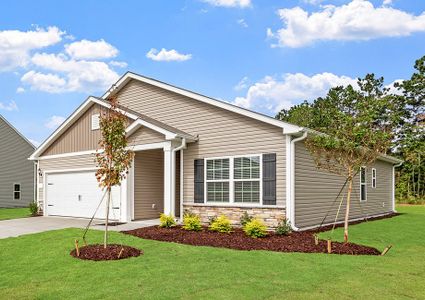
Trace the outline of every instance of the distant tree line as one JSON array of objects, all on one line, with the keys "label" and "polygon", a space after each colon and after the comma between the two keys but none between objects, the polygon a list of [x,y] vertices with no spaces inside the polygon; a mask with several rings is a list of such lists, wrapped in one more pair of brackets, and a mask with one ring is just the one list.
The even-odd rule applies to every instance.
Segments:
[{"label": "distant tree line", "polygon": [[[425,203],[425,165],[424,161],[425,149],[425,56],[415,61],[413,73],[409,79],[395,83],[393,87],[384,87],[384,77],[376,78],[374,74],[368,74],[363,78],[359,78],[356,86],[337,87],[331,88],[326,96],[317,98],[312,102],[305,101],[288,109],[284,109],[277,114],[275,118],[318,131],[337,138],[328,138],[322,135],[318,135],[313,139],[307,139],[306,144],[315,159],[317,166],[335,172],[335,168],[349,169],[351,174],[358,172],[359,163],[348,159],[347,154],[343,157],[341,153],[353,152],[350,157],[364,155],[359,161],[371,162],[374,158],[368,159],[372,152],[368,153],[359,150],[367,147],[376,151],[398,157],[405,162],[396,170],[396,197],[399,202],[418,203]],[[320,147],[324,147],[327,151],[320,152]],[[348,179],[352,175],[345,175]]]}]

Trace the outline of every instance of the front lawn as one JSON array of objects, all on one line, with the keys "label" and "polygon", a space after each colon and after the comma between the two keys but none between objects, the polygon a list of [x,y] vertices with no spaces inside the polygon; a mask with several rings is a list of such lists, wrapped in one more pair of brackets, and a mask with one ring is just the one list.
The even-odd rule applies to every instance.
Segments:
[{"label": "front lawn", "polygon": [[[144,255],[126,260],[103,262],[97,262],[77,260],[69,255],[74,239],[81,236],[81,229],[60,230],[0,240],[0,297],[10,299],[24,298],[29,299],[136,299],[344,299],[425,299],[423,284],[425,277],[425,207],[399,207],[403,214],[397,217],[351,226],[351,241],[372,246],[381,250],[388,244],[395,245],[386,256],[350,256],[321,254],[283,253],[260,251],[242,251],[205,247],[199,247],[142,239],[118,233],[111,233],[111,242],[122,243],[143,249]],[[91,231],[89,238],[92,242],[101,242],[102,231]],[[342,238],[342,229],[337,229],[333,236]],[[327,237],[329,233],[323,233],[322,237]]]},{"label": "front lawn", "polygon": [[30,213],[29,208],[0,208],[0,220],[16,219],[18,218],[29,217],[30,215]]}]

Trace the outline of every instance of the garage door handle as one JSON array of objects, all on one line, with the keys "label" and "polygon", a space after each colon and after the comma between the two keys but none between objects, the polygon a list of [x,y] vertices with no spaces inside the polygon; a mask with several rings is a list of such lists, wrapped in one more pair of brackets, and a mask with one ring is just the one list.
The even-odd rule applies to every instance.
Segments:
[{"label": "garage door handle", "polygon": [[82,197],[81,195],[78,195],[78,201],[81,201]]},{"label": "garage door handle", "polygon": [[54,206],[55,205],[49,204],[47,205],[50,207]]}]

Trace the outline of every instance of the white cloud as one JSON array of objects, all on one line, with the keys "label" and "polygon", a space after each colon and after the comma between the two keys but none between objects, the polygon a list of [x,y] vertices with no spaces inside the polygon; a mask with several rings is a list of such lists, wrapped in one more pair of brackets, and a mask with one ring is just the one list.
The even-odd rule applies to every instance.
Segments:
[{"label": "white cloud", "polygon": [[25,91],[26,90],[22,87],[18,87],[16,91],[16,93],[20,94],[18,93],[24,93]]},{"label": "white cloud", "polygon": [[248,84],[248,78],[249,77],[245,76],[234,86],[234,90],[239,91],[247,88]]},{"label": "white cloud", "polygon": [[248,25],[244,19],[238,19],[237,22],[241,27],[246,28],[248,27]]},{"label": "white cloud", "polygon": [[7,104],[0,102],[0,110],[9,111],[17,111],[19,110],[17,105],[14,100],[10,101]]},{"label": "white cloud", "polygon": [[205,2],[211,5],[221,7],[233,7],[246,8],[251,6],[251,0],[203,0],[203,2]]},{"label": "white cloud", "polygon": [[65,118],[61,116],[52,115],[49,119],[48,119],[44,125],[48,128],[51,129],[55,129],[65,121]]},{"label": "white cloud", "polygon": [[102,59],[116,57],[118,54],[118,50],[113,46],[102,39],[95,41],[91,41],[83,39],[83,40],[75,42],[65,45],[65,51],[71,58],[76,59]]},{"label": "white cloud", "polygon": [[384,6],[389,6],[393,4],[393,0],[384,0],[383,3]]},{"label": "white cloud", "polygon": [[277,79],[271,76],[267,76],[260,81],[250,86],[245,96],[235,98],[234,104],[246,108],[253,109],[268,114],[274,114],[284,108],[287,109],[303,100],[313,100],[321,96],[325,96],[330,88],[338,86],[345,86],[350,84],[356,86],[356,79],[345,76],[340,76],[327,72],[309,76],[301,73],[287,74]]},{"label": "white cloud", "polygon": [[121,68],[125,68],[129,65],[125,62],[119,61],[111,61],[108,63],[112,66],[113,66]]},{"label": "white cloud", "polygon": [[32,57],[31,62],[37,67],[46,70],[47,73],[32,70],[23,75],[21,79],[22,82],[31,86],[31,89],[36,90],[53,93],[70,92],[83,92],[87,93],[106,89],[118,79],[119,75],[109,67],[107,63],[99,61],[92,61],[69,59],[63,54],[57,54],[37,53]]},{"label": "white cloud", "polygon": [[384,6],[375,8],[372,3],[366,0],[353,0],[346,5],[338,6],[328,5],[321,7],[321,11],[310,13],[299,7],[278,10],[278,15],[284,24],[284,28],[278,29],[274,34],[271,30],[267,30],[267,35],[276,38],[278,42],[277,46],[295,48],[310,45],[317,41],[336,40],[344,41],[357,40],[367,40],[384,37],[394,37],[407,36],[413,33],[425,31],[425,12],[417,16],[404,11]]},{"label": "white cloud", "polygon": [[38,141],[31,139],[27,139],[36,147],[40,146],[41,143]]},{"label": "white cloud", "polygon": [[173,49],[171,50],[167,50],[163,47],[159,52],[157,49],[153,48],[146,54],[146,57],[155,61],[184,61],[188,60],[192,58],[192,54],[182,54]]},{"label": "white cloud", "polygon": [[8,71],[18,67],[23,67],[27,65],[32,51],[50,46],[60,42],[64,33],[56,27],[49,27],[46,29],[36,27],[35,30],[28,31],[10,30],[0,31],[0,71]]}]

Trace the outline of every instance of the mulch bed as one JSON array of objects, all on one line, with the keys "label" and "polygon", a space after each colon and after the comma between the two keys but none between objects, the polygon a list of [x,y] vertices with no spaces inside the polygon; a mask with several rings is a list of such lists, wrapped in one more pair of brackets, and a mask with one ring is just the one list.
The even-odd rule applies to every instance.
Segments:
[{"label": "mulch bed", "polygon": [[[239,228],[235,228],[233,232],[228,234],[209,231],[206,226],[199,232],[188,231],[179,226],[171,228],[162,228],[158,226],[153,226],[122,232],[124,233],[146,239],[178,243],[197,246],[206,246],[227,248],[241,250],[264,250],[280,252],[326,253],[327,253],[327,241],[323,240],[319,240],[319,245],[315,244],[314,234],[332,229],[332,226],[326,226],[319,229],[297,232],[293,232],[286,236],[277,235],[273,232],[269,232],[268,236],[263,238],[253,238],[249,237]],[[351,243],[344,243],[332,241],[332,254],[361,255],[380,255],[382,252],[375,248]],[[390,214],[390,215],[368,219],[368,221],[389,218],[396,216],[398,214]],[[349,224],[356,224],[364,221],[356,221]],[[340,227],[340,224],[335,227]]]},{"label": "mulch bed", "polygon": [[[84,260],[102,261],[107,260],[115,260],[128,258],[133,257],[137,257],[143,254],[143,251],[129,246],[124,246],[116,244],[108,244],[106,250],[102,244],[94,244],[90,245],[84,246],[80,248],[80,254],[78,257],[75,249],[70,252],[70,256]],[[122,248],[123,250],[120,257],[118,256]]]}]

